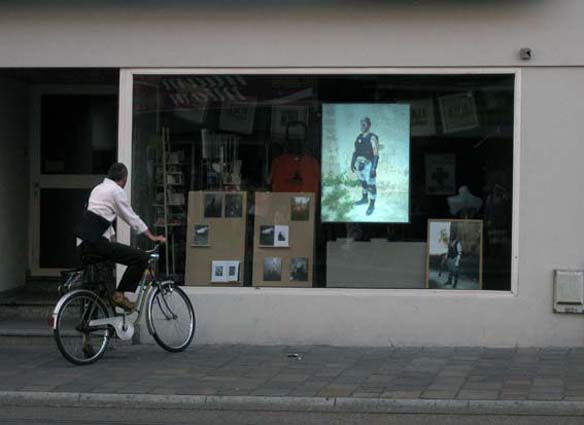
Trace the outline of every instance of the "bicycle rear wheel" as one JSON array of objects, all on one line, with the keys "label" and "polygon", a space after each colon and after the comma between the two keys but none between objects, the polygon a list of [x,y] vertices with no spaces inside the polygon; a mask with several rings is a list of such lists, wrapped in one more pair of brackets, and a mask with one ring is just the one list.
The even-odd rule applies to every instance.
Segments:
[{"label": "bicycle rear wheel", "polygon": [[110,316],[108,308],[100,298],[90,291],[79,291],[67,296],[57,315],[54,331],[54,337],[60,351],[65,358],[76,365],[85,365],[97,361],[106,351],[109,341],[110,331],[105,327],[90,327],[89,321],[99,319],[104,319]]},{"label": "bicycle rear wheel", "polygon": [[164,349],[171,352],[179,352],[185,350],[189,345],[194,337],[195,329],[195,314],[193,306],[187,296],[182,289],[172,284],[164,284],[154,289],[149,300],[147,314],[147,321],[149,330],[156,342]]}]

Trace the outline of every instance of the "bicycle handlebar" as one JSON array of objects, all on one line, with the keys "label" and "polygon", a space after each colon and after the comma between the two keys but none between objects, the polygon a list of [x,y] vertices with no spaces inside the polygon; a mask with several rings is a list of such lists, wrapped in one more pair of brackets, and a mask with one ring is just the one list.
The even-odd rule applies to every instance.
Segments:
[{"label": "bicycle handlebar", "polygon": [[144,252],[150,255],[158,252],[161,245],[161,243],[157,242],[151,250],[145,250]]}]

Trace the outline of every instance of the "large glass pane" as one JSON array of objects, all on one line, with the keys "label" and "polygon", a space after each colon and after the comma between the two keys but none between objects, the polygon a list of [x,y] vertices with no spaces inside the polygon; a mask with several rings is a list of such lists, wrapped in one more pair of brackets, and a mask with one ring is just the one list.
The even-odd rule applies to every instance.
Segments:
[{"label": "large glass pane", "polygon": [[510,290],[512,212],[514,76],[510,74],[451,75],[135,75],[133,142],[133,200],[138,210],[158,232],[167,232],[172,239],[167,254],[167,271],[179,275],[188,285],[223,285],[313,287],[467,289]]},{"label": "large glass pane", "polygon": [[116,160],[117,134],[117,95],[43,95],[41,102],[41,174],[106,174],[109,166]]}]

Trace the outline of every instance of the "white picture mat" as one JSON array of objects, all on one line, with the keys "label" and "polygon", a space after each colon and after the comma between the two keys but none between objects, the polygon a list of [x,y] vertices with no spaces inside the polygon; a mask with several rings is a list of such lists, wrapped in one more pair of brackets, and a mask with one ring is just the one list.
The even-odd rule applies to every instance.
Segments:
[{"label": "white picture mat", "polygon": [[[275,225],[274,228],[275,229],[274,234],[274,247],[289,247],[289,226],[287,225]],[[279,240],[279,236],[283,236],[283,240]]]},{"label": "white picture mat", "polygon": [[[212,261],[211,274],[211,282],[219,283],[222,282],[226,282],[227,280],[227,271],[225,268],[225,262],[223,261]],[[215,274],[218,269],[222,270],[222,272],[220,276]]]},{"label": "white picture mat", "polygon": [[[212,267],[211,269],[212,273],[211,277],[211,281],[216,283],[227,282],[234,282],[238,281],[239,277],[240,261],[235,261],[217,260],[212,262]],[[221,276],[216,276],[216,271],[218,268],[222,271]],[[230,269],[233,267],[236,269],[230,274]]]}]

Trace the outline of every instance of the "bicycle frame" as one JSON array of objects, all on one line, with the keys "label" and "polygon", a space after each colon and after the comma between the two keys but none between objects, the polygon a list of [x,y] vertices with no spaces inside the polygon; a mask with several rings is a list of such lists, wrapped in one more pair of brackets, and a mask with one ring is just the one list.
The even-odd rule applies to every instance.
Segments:
[{"label": "bicycle frame", "polygon": [[[159,258],[155,248],[150,254],[150,258],[148,262],[148,266],[138,286],[138,291],[136,304],[136,308],[130,312],[125,312],[120,315],[115,313],[115,308],[109,301],[102,298],[94,291],[87,289],[78,289],[65,294],[58,302],[52,314],[53,330],[58,326],[57,319],[60,311],[68,299],[79,293],[86,293],[96,297],[95,301],[90,307],[87,317],[91,317],[100,299],[109,309],[109,318],[90,320],[88,326],[88,331],[93,331],[104,330],[113,328],[120,339],[125,340],[131,339],[134,333],[134,326],[141,318],[147,304],[148,295],[153,293],[150,288],[154,287],[161,288],[165,282],[159,282],[156,277],[155,266]],[[171,317],[175,318],[176,316],[165,302],[167,311],[171,312]],[[137,313],[136,317],[131,320],[128,316]]]}]

